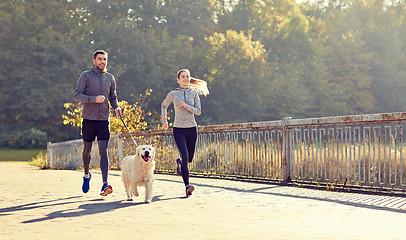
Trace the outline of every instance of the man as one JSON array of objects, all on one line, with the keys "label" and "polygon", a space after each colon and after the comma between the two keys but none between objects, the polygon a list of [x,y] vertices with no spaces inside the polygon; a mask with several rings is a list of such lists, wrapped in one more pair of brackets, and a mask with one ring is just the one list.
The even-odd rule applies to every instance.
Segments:
[{"label": "man", "polygon": [[84,143],[83,157],[84,173],[82,189],[84,193],[88,192],[90,187],[89,185],[91,177],[89,170],[91,155],[92,144],[96,137],[98,142],[100,158],[100,166],[102,174],[103,184],[100,195],[105,196],[113,192],[112,186],[107,183],[109,163],[107,153],[107,149],[110,136],[109,121],[110,107],[108,101],[112,107],[116,110],[116,115],[121,114],[121,110],[118,104],[116,89],[116,82],[114,76],[107,72],[106,65],[107,67],[108,54],[103,50],[96,50],[93,55],[93,60],[94,66],[89,70],[85,71],[80,75],[75,92],[75,100],[83,103],[82,118],[83,118],[82,127],[82,135]]}]

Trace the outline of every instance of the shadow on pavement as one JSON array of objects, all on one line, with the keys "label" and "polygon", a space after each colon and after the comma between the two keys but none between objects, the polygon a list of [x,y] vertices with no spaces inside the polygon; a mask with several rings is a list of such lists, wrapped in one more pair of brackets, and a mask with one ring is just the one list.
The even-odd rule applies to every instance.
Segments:
[{"label": "shadow on pavement", "polygon": [[[76,208],[72,208],[53,212],[42,218],[40,218],[24,221],[21,223],[32,223],[44,221],[51,220],[58,218],[70,218],[101,213],[113,211],[119,209],[141,205],[148,203],[139,202],[135,203],[131,201],[123,200],[111,202],[104,202],[104,199],[94,199],[89,201],[95,202],[93,203],[84,204]],[[41,207],[56,205],[60,205],[64,204],[75,203],[76,202],[66,202],[58,204],[42,205],[34,207],[34,206],[29,208],[13,207],[13,211],[24,210]],[[180,199],[187,198],[184,197],[160,198],[164,195],[155,196],[152,200],[153,202],[169,200]],[[53,200],[54,201],[58,201],[61,199]],[[35,204],[42,204],[40,203],[32,203]],[[77,198],[76,196],[71,198]]]},{"label": "shadow on pavement", "polygon": [[95,199],[90,201],[93,201],[97,203],[90,203],[79,206],[79,208],[74,208],[58,211],[53,212],[42,218],[28,220],[21,223],[32,223],[50,220],[58,218],[70,218],[77,217],[105,212],[114,211],[114,210],[134,206],[139,205],[145,203],[135,203],[122,201],[106,202],[100,202],[105,200],[103,199]]},{"label": "shadow on pavement", "polygon": [[[71,218],[95,214],[113,211],[119,209],[138,206],[144,204],[143,202],[134,202],[122,200],[110,202],[108,202],[103,199],[91,199],[93,200],[84,199],[83,196],[70,196],[72,197],[60,198],[49,200],[36,202],[10,207],[0,209],[0,215],[7,215],[13,212],[43,208],[55,206],[64,206],[68,205],[66,209],[52,212],[43,217],[24,221],[23,223],[32,223],[45,221],[60,218]],[[313,196],[308,193],[302,194],[296,188],[292,187],[292,193],[286,192],[272,192],[273,189],[277,190],[279,188],[287,188],[287,186],[273,185],[268,185],[264,184],[262,187],[248,188],[231,187],[208,184],[197,183],[195,186],[204,187],[214,189],[218,189],[222,191],[232,191],[236,192],[260,194],[264,195],[304,199],[335,203],[344,205],[376,210],[380,210],[401,213],[406,213],[406,210],[382,206],[378,206],[365,203],[352,202],[347,200],[337,199],[333,192],[325,192],[332,196]],[[165,195],[153,196],[152,202],[165,201],[179,199],[186,199],[186,196],[165,198]],[[175,182],[177,183],[181,181],[158,178],[155,181]],[[69,208],[69,204],[77,204],[82,202],[85,203],[77,207],[73,207]]]},{"label": "shadow on pavement", "polygon": [[[63,198],[59,198],[54,200],[50,200],[39,202],[30,203],[16,206],[12,207],[9,207],[0,209],[0,216],[2,215],[6,215],[6,213],[11,212],[19,211],[28,210],[39,208],[48,207],[52,206],[63,205],[80,202],[81,201],[75,201],[61,202],[59,201],[63,201],[75,199],[82,198],[82,196],[73,196],[71,197]],[[58,202],[60,203],[55,203]]]},{"label": "shadow on pavement", "polygon": [[[301,199],[305,199],[329,202],[351,206],[370,209],[377,210],[381,210],[394,212],[401,213],[406,213],[406,210],[382,206],[373,205],[342,200],[337,199],[325,198],[314,196],[308,196],[296,194],[281,193],[271,192],[261,192],[261,191],[269,189],[285,187],[289,187],[290,186],[271,185],[260,188],[247,189],[243,189],[232,187],[217,186],[213,185],[198,183],[200,184],[193,184],[197,186],[226,190],[229,191],[241,192],[261,194],[274,196],[287,197]],[[173,182],[177,182],[179,181],[164,179],[157,179],[155,180]],[[371,199],[375,197],[377,196],[371,196]],[[316,191],[324,191],[322,190],[313,190]],[[298,187],[290,187],[296,189]],[[331,194],[335,192],[327,192]],[[227,181],[229,180],[224,180]]]}]

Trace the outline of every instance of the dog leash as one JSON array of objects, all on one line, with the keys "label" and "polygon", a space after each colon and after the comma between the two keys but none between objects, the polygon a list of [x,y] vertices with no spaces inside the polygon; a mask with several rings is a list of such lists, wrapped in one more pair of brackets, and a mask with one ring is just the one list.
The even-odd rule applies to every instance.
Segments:
[{"label": "dog leash", "polygon": [[121,113],[122,112],[118,111],[119,116],[122,122],[130,135],[132,140],[136,147],[138,146],[138,145],[135,140],[129,129],[126,124],[122,117]]}]

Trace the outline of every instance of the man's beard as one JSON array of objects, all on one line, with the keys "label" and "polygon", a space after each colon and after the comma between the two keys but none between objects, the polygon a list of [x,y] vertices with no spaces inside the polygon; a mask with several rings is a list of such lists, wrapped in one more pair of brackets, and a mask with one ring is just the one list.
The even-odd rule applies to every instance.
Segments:
[{"label": "man's beard", "polygon": [[105,66],[100,65],[96,65],[95,67],[100,70],[103,71],[105,68]]}]

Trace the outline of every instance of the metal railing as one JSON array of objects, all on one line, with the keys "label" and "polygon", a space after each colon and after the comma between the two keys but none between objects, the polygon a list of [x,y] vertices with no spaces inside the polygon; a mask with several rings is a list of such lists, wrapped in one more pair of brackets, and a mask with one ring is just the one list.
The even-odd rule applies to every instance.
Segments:
[{"label": "metal railing", "polygon": [[[194,159],[190,166],[191,174],[232,178],[237,178],[266,181],[289,182],[300,184],[307,184],[322,185],[327,188],[341,187],[350,188],[399,191],[403,193],[405,189],[406,178],[406,168],[404,161],[403,127],[406,122],[406,112],[398,113],[370,114],[319,118],[299,119],[285,118],[279,121],[273,121],[205,126],[198,127],[198,141]],[[156,149],[156,172],[175,173],[174,161],[178,156],[172,135],[172,129],[134,132],[138,144],[152,144]],[[50,168],[80,168],[82,164],[81,156],[83,149],[82,139],[63,143],[48,143],[48,160]],[[135,154],[135,148],[128,134],[122,133],[112,136],[109,145],[109,155],[112,168],[119,169],[120,163],[124,156]],[[99,158],[96,144],[94,144],[92,166],[97,167]]]}]

